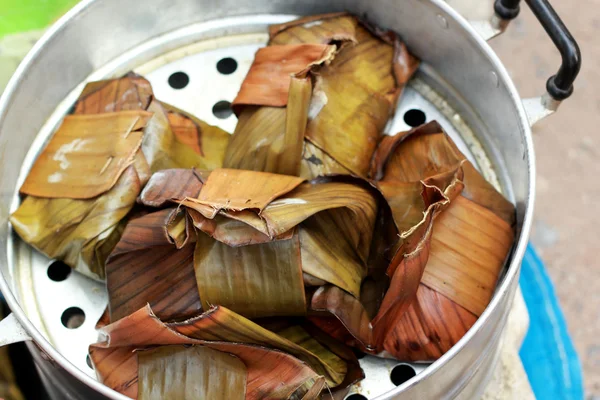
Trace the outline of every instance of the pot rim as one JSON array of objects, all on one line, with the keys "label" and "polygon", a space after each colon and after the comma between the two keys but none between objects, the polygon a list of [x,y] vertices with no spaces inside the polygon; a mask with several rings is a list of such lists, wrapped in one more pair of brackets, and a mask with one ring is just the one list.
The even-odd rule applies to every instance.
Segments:
[{"label": "pot rim", "polygon": [[[509,293],[512,280],[518,279],[521,264],[527,245],[532,223],[535,198],[535,157],[531,129],[519,94],[503,64],[489,45],[476,31],[467,20],[443,0],[427,0],[456,21],[461,28],[465,30],[489,59],[499,74],[499,79],[506,87],[516,108],[524,135],[524,146],[527,159],[529,183],[524,217],[519,239],[516,244],[505,276],[487,307],[468,332],[445,354],[416,376],[398,387],[376,398],[379,399],[390,398],[410,387],[416,385],[437,371],[447,362],[456,356],[482,327],[497,307],[502,298]],[[103,395],[116,400],[128,400],[128,397],[108,387],[82,371],[70,362],[51,345],[42,335],[28,318],[19,304],[4,275],[0,272],[0,288],[11,310],[33,340],[46,354],[66,371],[83,383]],[[45,32],[22,61],[8,83],[0,99],[0,121],[4,118],[13,94],[16,90],[30,66],[34,64],[47,43],[60,33],[69,22],[85,12],[96,0],[82,0],[65,14]]]}]

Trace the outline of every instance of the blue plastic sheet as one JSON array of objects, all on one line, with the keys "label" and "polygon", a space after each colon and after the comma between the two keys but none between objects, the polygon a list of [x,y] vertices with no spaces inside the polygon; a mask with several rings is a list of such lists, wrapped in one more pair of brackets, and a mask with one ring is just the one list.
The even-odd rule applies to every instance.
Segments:
[{"label": "blue plastic sheet", "polygon": [[564,316],[559,306],[552,282],[546,271],[543,263],[531,245],[529,245],[524,257],[520,279],[520,283],[523,295],[530,316],[530,326],[521,349],[520,355],[532,388],[537,399],[542,400],[551,399],[580,400],[584,398],[583,382],[580,361],[568,333]]}]

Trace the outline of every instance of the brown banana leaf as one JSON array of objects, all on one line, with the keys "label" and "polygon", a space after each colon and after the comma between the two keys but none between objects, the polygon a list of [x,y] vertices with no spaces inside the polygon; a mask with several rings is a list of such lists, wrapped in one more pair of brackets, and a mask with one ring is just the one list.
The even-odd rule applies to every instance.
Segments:
[{"label": "brown banana leaf", "polygon": [[139,202],[146,206],[158,208],[168,206],[179,200],[189,197],[193,198],[197,197],[208,174],[205,177],[201,171],[190,169],[167,169],[153,174],[144,188],[139,197]]},{"label": "brown banana leaf", "polygon": [[182,144],[190,148],[201,157],[202,163],[196,163],[195,167],[204,170],[211,170],[223,166],[223,160],[231,135],[218,127],[210,125],[186,112],[166,103],[160,103],[166,111],[169,124],[174,135],[177,140],[177,147]]},{"label": "brown banana leaf", "polygon": [[[214,166],[216,162],[207,160],[222,160],[222,154],[204,158],[176,139],[170,128],[168,119],[162,106],[152,98],[150,83],[133,73],[119,79],[89,83],[84,89],[75,106],[75,115],[66,118],[63,127],[69,128],[66,136],[59,130],[37,162],[31,177],[35,182],[44,181],[46,185],[35,185],[36,194],[66,197],[54,198],[27,196],[19,208],[11,217],[12,226],[25,241],[50,257],[61,260],[77,270],[95,279],[105,278],[104,264],[106,259],[118,241],[125,224],[124,219],[135,204],[135,199],[153,172],[169,166],[198,167]],[[131,151],[134,147],[122,146],[121,140],[110,140],[112,127],[121,132],[116,137],[125,137],[126,142],[143,136],[140,149],[132,156]],[[223,139],[214,140],[220,144],[206,144],[205,148],[223,152]],[[99,130],[90,128],[90,122],[101,125],[101,132],[108,132],[103,136],[95,136]],[[68,182],[70,187],[66,189],[55,185]],[[141,118],[134,121],[124,119],[135,115]],[[102,173],[86,173],[91,169]],[[143,132],[138,129],[143,122]],[[46,192],[36,192],[46,187]],[[95,196],[88,199],[76,198]]]},{"label": "brown banana leaf", "polygon": [[455,145],[444,132],[442,128],[437,121],[432,121],[407,131],[398,133],[393,136],[383,136],[373,156],[370,176],[378,181],[411,182],[418,181],[437,174],[442,173],[454,168],[464,157]]},{"label": "brown banana leaf", "polygon": [[132,72],[130,72],[121,78],[90,82],[84,88],[74,107],[74,114],[98,114],[121,111],[132,110],[146,110],[153,98],[153,93],[150,83],[144,78]]},{"label": "brown banana leaf", "polygon": [[289,192],[298,186],[303,180],[297,177],[259,172],[228,169],[218,169],[211,172],[203,186],[196,203],[207,206],[212,208],[211,214],[204,217],[211,218],[220,211],[232,211],[255,210],[262,212],[267,205],[277,198]]},{"label": "brown banana leaf", "polygon": [[321,20],[315,17],[272,27],[270,45],[279,45],[293,43],[326,43],[343,39],[347,40],[330,63],[321,67],[316,78],[306,134],[307,139],[323,150],[344,167],[359,176],[366,176],[373,151],[389,117],[393,112],[401,91],[418,66],[418,62],[410,55],[402,43],[390,32],[380,32],[347,15],[323,15]]},{"label": "brown banana leaf", "polygon": [[[202,308],[195,280],[193,259],[196,236],[184,212],[178,212],[176,208],[166,208],[129,221],[120,240],[108,259],[106,265],[106,276],[109,299],[110,320],[113,322],[125,317],[149,303],[158,317],[167,320],[178,320],[188,318],[200,312]],[[167,228],[183,213],[183,231],[176,235]]]},{"label": "brown banana leaf", "polygon": [[98,330],[111,323],[110,316],[109,307],[107,306],[104,311],[103,313],[97,322],[94,329]]},{"label": "brown banana leaf", "polygon": [[[401,246],[395,258],[402,257],[400,263],[392,261],[387,272],[392,278],[389,290],[373,323],[378,344],[395,357],[410,360],[430,360],[441,355],[460,339],[489,303],[501,268],[515,238],[510,224],[514,221],[514,207],[483,178],[459,151],[437,123],[430,123],[406,133],[383,139],[374,157],[373,172],[381,180],[378,184],[393,209],[395,221],[401,217],[398,211],[406,211],[406,207],[399,207],[405,199],[389,190],[419,179],[423,184],[443,189],[447,201],[431,214],[427,224],[416,225],[414,230],[401,235]],[[431,342],[436,341],[437,353],[428,348],[426,359],[415,344],[417,339],[406,332],[415,333],[415,329],[426,331]],[[431,304],[446,309],[451,303],[456,310],[454,314],[426,314],[435,310]],[[435,290],[434,298],[420,286]],[[461,191],[469,194],[472,201],[458,195]],[[436,339],[438,334],[449,339],[441,342]],[[420,327],[413,316],[420,313]],[[435,198],[423,191],[424,199]],[[461,314],[465,323],[452,316]],[[451,336],[439,330],[451,330]],[[407,212],[407,221],[414,220]],[[466,317],[464,313],[471,313],[473,318]],[[396,303],[391,307],[387,299]],[[414,297],[417,291],[424,295]],[[453,172],[458,164],[458,173]],[[450,178],[454,174],[454,183]]]},{"label": "brown banana leaf", "polygon": [[238,115],[238,123],[225,157],[224,167],[292,175],[299,174],[312,90],[311,78],[307,75],[311,69],[330,62],[336,50],[336,46],[321,44],[295,44],[297,45],[270,46],[259,50],[251,67],[233,104],[234,109]]},{"label": "brown banana leaf", "polygon": [[[90,346],[90,353],[100,377],[106,383],[108,379],[113,387],[117,387],[122,391],[135,392],[137,366],[132,368],[133,349],[159,345],[197,344],[236,355],[245,363],[249,370],[248,382],[255,382],[255,391],[273,388],[274,383],[281,386],[295,389],[300,387],[299,382],[309,382],[307,389],[313,384],[319,384],[320,376],[293,356],[305,362],[319,374],[322,370],[331,387],[343,381],[347,370],[346,366],[328,352],[324,361],[308,350],[222,307],[215,307],[198,317],[180,323],[164,324],[153,315],[150,308],[146,307],[123,319],[104,328],[103,333],[107,335],[107,341]],[[250,371],[254,367],[273,371],[250,380]],[[119,369],[118,360],[126,366],[119,373],[119,379],[109,367]],[[130,352],[120,352],[118,348],[127,348]],[[253,354],[254,363],[246,361]],[[291,355],[278,352],[273,349],[282,350]],[[277,377],[276,382],[272,382],[274,372]],[[272,360],[273,356],[281,360]],[[260,378],[263,384],[257,384]]]},{"label": "brown banana leaf", "polygon": [[[382,130],[393,111],[402,88],[419,65],[394,35],[388,32],[382,33],[359,22],[355,17],[342,13],[337,13],[303,18],[271,27],[269,46],[258,51],[254,62],[234,103],[251,104],[262,107],[246,107],[237,112],[240,118],[228,153],[235,154],[235,158],[227,158],[224,166],[291,174],[293,169],[281,170],[274,165],[280,146],[268,144],[284,138],[286,111],[272,107],[289,105],[288,100],[295,97],[287,92],[290,73],[300,71],[289,69],[289,65],[306,65],[306,50],[290,52],[283,64],[280,56],[266,60],[265,54],[281,54],[283,49],[293,48],[300,49],[327,47],[331,53],[328,59],[312,69],[309,74],[314,81],[311,100],[307,112],[308,124],[297,129],[306,130],[306,138],[328,156],[316,154],[312,159],[314,151],[306,144],[300,174],[308,180],[322,174],[349,171],[363,177],[367,175],[369,162]],[[281,69],[286,71],[286,77],[277,78],[278,74]],[[342,61],[336,62],[338,56],[342,57]],[[267,70],[269,75],[259,73]],[[302,72],[309,72],[309,67]]]},{"label": "brown banana leaf", "polygon": [[328,364],[326,360],[321,359],[318,354],[313,353],[295,343],[267,330],[224,307],[213,307],[209,311],[194,319],[181,323],[175,323],[168,325],[178,332],[186,336],[202,340],[224,341],[259,345],[280,350],[290,354],[305,362],[316,372],[325,377],[330,387],[334,387],[342,382],[346,373],[346,368],[341,368],[339,362],[332,365]]},{"label": "brown banana leaf", "polygon": [[[459,195],[450,207],[437,219],[432,237],[430,256],[421,282],[479,317],[489,302],[495,289],[500,270],[512,245],[514,237],[511,227],[501,218],[487,209]],[[467,255],[463,249],[469,249]]]},{"label": "brown banana leaf", "polygon": [[13,228],[25,242],[52,258],[59,259],[84,274],[97,279],[105,277],[104,262],[112,249],[102,246],[110,238],[110,234],[119,226],[119,221],[124,219],[135,203],[137,194],[141,190],[143,182],[141,182],[135,167],[131,166],[121,176],[113,188],[105,194],[95,199],[84,200],[61,198],[63,199],[52,199],[29,196],[24,199],[18,209],[11,216],[10,220]]},{"label": "brown banana leaf", "polygon": [[[352,219],[353,214],[344,209],[334,209],[319,213],[303,222],[299,229],[299,233],[301,249],[302,268],[304,272],[324,281],[337,285],[357,297],[360,295],[360,287],[363,279],[367,273],[367,267],[366,260],[361,258],[357,247],[351,240],[347,230],[343,230]],[[369,227],[371,233],[373,227]]]},{"label": "brown banana leaf", "polygon": [[218,169],[211,172],[203,186],[197,199],[190,198],[177,202],[202,213],[206,218],[213,219],[217,214],[244,222],[272,238],[288,231],[308,218],[325,210],[343,208],[348,209],[356,220],[354,224],[361,228],[366,227],[362,232],[356,229],[349,233],[352,237],[351,241],[358,247],[363,258],[367,259],[373,221],[377,212],[377,205],[371,190],[359,184],[360,180],[353,179],[349,182],[338,181],[334,178],[302,184],[302,178],[260,172],[225,169]]},{"label": "brown banana leaf", "polygon": [[246,383],[247,370],[245,364],[238,358],[229,354],[201,346],[186,347],[182,346],[163,346],[138,352],[138,400],[178,399],[199,400],[217,398],[237,400],[244,400],[246,396]]},{"label": "brown banana leaf", "polygon": [[[291,239],[294,234],[292,230],[272,238],[251,226],[245,222],[225,217],[221,215],[217,215],[212,219],[208,219],[194,209],[189,208],[187,210],[196,228],[202,231],[212,238],[231,247],[237,247],[265,243],[277,240],[284,240]],[[192,207],[198,207],[195,203]],[[180,204],[185,205],[185,201]]]},{"label": "brown banana leaf", "polygon": [[[421,286],[436,290],[437,302],[450,302],[464,314],[471,313],[474,322],[490,301],[499,273],[513,241],[513,233],[510,225],[514,219],[514,207],[491,186],[463,156],[437,123],[430,123],[404,134],[384,138],[374,156],[372,173],[380,179],[376,184],[389,204],[400,236],[394,247],[395,255],[387,267],[387,275],[392,279],[374,320],[365,307],[369,296],[380,297],[380,290],[362,291],[359,300],[334,286],[321,287],[311,297],[310,310],[322,312],[311,317],[311,321],[341,341],[369,351],[386,351],[393,356],[403,359],[420,360],[420,353],[414,352],[410,358],[405,355],[416,346],[408,341],[415,339],[402,335],[408,328],[401,324],[411,323],[405,316],[409,309],[414,312],[416,294]],[[473,323],[469,322],[452,328],[453,336],[441,346],[442,354],[461,337]],[[432,324],[417,329],[439,330],[446,321],[443,317],[435,325],[430,321],[434,316],[426,316]],[[323,315],[325,311],[336,317],[337,321]],[[470,196],[471,201],[460,195],[461,191]],[[398,337],[402,337],[403,343],[398,343]]]},{"label": "brown banana leaf", "polygon": [[[211,304],[221,304],[247,316],[280,315],[288,313],[303,315],[306,309],[298,236],[281,235],[275,241],[244,223],[217,215],[214,220],[207,219],[194,210],[178,209],[188,217],[179,219],[179,224],[168,225],[177,213],[175,208],[167,209],[144,216],[130,223],[124,235],[112,254],[107,265],[108,285],[112,322],[127,315],[148,302],[154,307],[161,318],[166,320],[181,319],[200,309],[199,294],[206,309]],[[140,200],[144,205],[164,206],[178,198],[196,195],[203,186],[196,171],[188,170],[165,170],[154,175],[140,196]],[[232,248],[200,232],[192,264],[193,244],[187,244],[187,237],[191,234],[190,242],[196,241],[196,233],[191,231],[192,224],[198,228],[218,237],[229,244],[230,240],[240,247]],[[177,225],[179,233],[186,233],[179,247],[172,232]],[[208,178],[203,189],[214,190]],[[284,177],[288,182],[301,181],[300,178]],[[250,245],[256,236],[263,236],[255,241],[263,245]],[[244,200],[239,203],[257,205]],[[263,174],[270,178],[277,177],[271,174]],[[195,273],[197,278],[190,279],[190,275]],[[250,197],[259,192],[248,192]]]},{"label": "brown banana leaf", "polygon": [[470,162],[466,161],[461,165],[464,173],[463,181],[465,185],[462,195],[468,199],[486,208],[507,222],[509,225],[514,226],[516,217],[514,205],[503,196],[499,194],[495,187],[485,179],[475,168]]},{"label": "brown banana leaf", "polygon": [[143,132],[153,114],[143,111],[122,111],[124,112],[89,115],[75,115],[67,116],[46,147],[36,160],[20,190],[22,194],[48,198],[58,198],[87,199],[95,197],[111,189],[126,168],[133,164],[135,155],[141,145]]},{"label": "brown banana leaf", "polygon": [[[329,181],[302,184],[291,191],[289,182],[295,184],[301,179],[264,173],[234,170],[216,170],[211,173],[203,187],[197,200],[189,199],[181,204],[201,213],[205,218],[213,219],[214,224],[195,221],[195,226],[228,245],[264,242],[266,238],[280,238],[300,224],[299,233],[301,248],[302,270],[315,277],[340,286],[354,295],[359,296],[361,282],[367,271],[366,267],[377,210],[377,202],[372,190],[353,183]],[[236,225],[240,230],[218,233],[215,226],[223,225],[223,221],[215,219],[216,210],[228,218],[243,222],[257,230],[253,232]],[[219,246],[221,258],[244,250]],[[216,279],[197,279],[200,286],[202,281],[216,283]],[[234,290],[215,287],[215,293]],[[227,265],[212,260],[205,265]],[[253,247],[247,251],[259,251],[260,247]],[[249,210],[262,210],[259,215]],[[234,308],[245,315],[246,310]],[[203,301],[217,304],[208,298]],[[270,246],[285,246],[275,243]],[[236,258],[243,260],[240,253]],[[240,237],[232,237],[240,232]],[[283,194],[285,188],[289,193]]]},{"label": "brown banana leaf", "polygon": [[[163,206],[169,199],[184,205],[195,227],[203,231],[214,239],[200,234],[195,253],[195,267],[198,287],[204,308],[212,304],[221,304],[249,317],[284,315],[302,315],[306,312],[302,271],[316,279],[336,284],[358,297],[362,281],[367,272],[367,264],[378,204],[372,187],[348,177],[345,182],[336,182],[334,178],[301,185],[287,194],[276,197],[295,185],[299,178],[247,171],[231,170],[214,170],[201,185],[197,175],[189,171],[168,170],[153,176],[141,196],[142,203]],[[200,186],[199,200],[178,201],[175,199],[196,194]],[[259,215],[249,210],[242,210],[246,206],[263,211]],[[299,235],[292,237],[291,232],[299,224]],[[198,204],[202,206],[203,215],[195,209]],[[256,191],[262,187],[268,188],[272,189]],[[224,193],[219,187],[228,188]],[[191,188],[187,192],[182,187]],[[239,210],[234,212],[224,208]]]},{"label": "brown banana leaf", "polygon": [[232,103],[233,110],[239,110],[242,106],[253,105],[277,107],[287,106],[290,96],[292,76],[302,77],[306,75],[311,68],[325,64],[329,64],[335,55],[336,49],[335,45],[305,43],[299,44],[273,45],[259,49],[235,99]]},{"label": "brown banana leaf", "polygon": [[336,161],[330,156],[318,147],[306,140],[304,142],[304,149],[300,166],[300,171],[299,176],[307,180],[311,180],[321,176],[332,175],[351,175],[351,172]]},{"label": "brown banana leaf", "polygon": [[[152,120],[153,124],[145,133],[142,145],[142,151],[150,167],[152,173],[165,169],[176,168],[189,168],[206,169],[214,166],[217,161],[222,159],[224,155],[217,153],[223,150],[223,136],[227,134],[215,126],[210,128],[217,133],[210,137],[216,142],[215,145],[205,143],[207,150],[212,148],[213,154],[208,158],[197,153],[191,148],[177,139],[171,128],[166,107],[171,107],[154,100],[150,104],[147,110],[154,113]],[[181,111],[178,112],[183,115]]]},{"label": "brown banana leaf", "polygon": [[[312,321],[321,328],[348,344],[357,343],[359,348],[369,351],[381,351],[384,338],[396,318],[404,312],[414,297],[423,273],[434,219],[450,202],[462,188],[459,178],[461,170],[439,177],[412,184],[392,184],[380,185],[380,190],[390,206],[394,222],[399,232],[399,238],[394,257],[387,267],[387,275],[392,279],[388,288],[382,276],[362,287],[360,298],[353,297],[336,287],[322,287],[315,292],[311,300],[310,309],[314,311],[327,312],[336,317],[345,328],[347,333],[334,321],[321,318]],[[367,306],[372,302],[376,303],[378,307]]]},{"label": "brown banana leaf", "polygon": [[244,107],[239,116],[238,122],[225,156],[224,167],[233,168],[276,173],[288,175],[298,175],[302,156],[304,137],[312,86],[309,78],[290,77],[289,97],[286,108],[268,107]]},{"label": "brown banana leaf", "polygon": [[424,179],[434,175],[454,170],[459,163],[463,169],[464,196],[487,208],[502,218],[511,225],[515,224],[514,205],[507,200],[486,180],[481,175],[459,150],[443,129],[435,120],[406,132],[391,136],[387,136],[382,139],[373,157],[371,168],[371,176],[379,181],[406,182],[412,182]]},{"label": "brown banana leaf", "polygon": [[415,300],[410,305],[405,313],[396,321],[397,325],[386,336],[383,348],[395,358],[406,361],[433,361],[439,358],[461,339],[464,335],[476,321],[477,317],[441,294],[421,284],[418,289]]},{"label": "brown banana leaf", "polygon": [[371,319],[360,300],[337,287],[333,285],[328,285],[319,287],[312,297],[310,307],[314,311],[328,312],[338,320],[325,316],[313,316],[309,318],[313,323],[334,337],[345,343],[368,351],[376,348],[376,344],[374,340]]},{"label": "brown banana leaf", "polygon": [[303,281],[299,239],[296,234],[290,239],[237,247],[231,247],[199,232],[194,258],[194,266],[199,294],[204,308],[208,309],[212,304],[221,305],[249,318],[266,316],[303,315],[307,312]]},{"label": "brown banana leaf", "polygon": [[[350,386],[362,380],[365,376],[356,356],[352,350],[347,346],[339,342],[310,323],[303,323],[299,325],[294,325],[276,331],[277,334],[303,347],[323,360],[327,360],[328,365],[334,365],[339,364],[338,368],[343,369],[342,363],[346,365],[347,370],[345,378],[337,387],[329,388],[337,398],[342,393],[347,392]],[[322,397],[327,398],[327,392]]]},{"label": "brown banana leaf", "polygon": [[[356,43],[355,32],[357,24],[356,18],[344,12],[308,16],[304,17],[281,24],[274,24],[269,27],[269,34],[270,38],[269,45],[297,44],[308,43],[317,43],[328,44],[334,42],[349,42]],[[318,26],[318,28],[308,29],[312,26]]]}]

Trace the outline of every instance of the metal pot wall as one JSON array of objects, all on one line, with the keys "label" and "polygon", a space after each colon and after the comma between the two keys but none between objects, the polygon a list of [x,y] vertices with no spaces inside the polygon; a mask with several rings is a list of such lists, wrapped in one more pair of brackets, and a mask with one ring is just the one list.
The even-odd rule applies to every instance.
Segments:
[{"label": "metal pot wall", "polygon": [[[530,125],[555,111],[562,100],[569,96],[580,65],[579,48],[546,0],[527,1],[561,52],[564,61],[558,73],[548,81],[547,93],[538,98],[521,100],[504,67],[485,41],[502,31],[518,13],[519,1],[499,0],[469,21],[443,0],[329,0],[259,0],[251,2],[236,0],[147,0],[143,2],[112,0],[84,0],[53,26],[26,57],[0,99],[0,249],[0,288],[14,314],[0,322],[0,345],[26,339],[46,385],[54,399],[127,399],[97,382],[84,360],[88,344],[96,341],[94,325],[107,303],[102,285],[73,273],[61,283],[48,279],[47,268],[52,262],[20,242],[11,231],[7,218],[19,203],[17,189],[44,142],[72,104],[84,81],[116,76],[133,69],[149,77],[158,98],[187,109],[210,122],[230,129],[235,120],[216,120],[209,109],[217,97],[230,92],[234,95],[257,47],[264,41],[266,25],[304,15],[347,10],[400,33],[410,50],[424,62],[402,99],[389,131],[398,131],[408,127],[401,117],[406,110],[416,108],[439,120],[458,144],[478,166],[484,175],[517,205],[517,240],[491,303],[467,335],[444,356],[431,365],[413,365],[419,374],[396,388],[385,375],[394,362],[367,356],[361,362],[368,376],[361,388],[372,399],[408,399],[477,398],[492,373],[500,347],[500,339],[518,282],[520,263],[526,247],[532,218],[535,188],[535,167]],[[178,69],[206,68],[206,59],[216,59],[233,53],[241,67],[238,80],[226,81],[206,70],[207,80],[220,89],[200,92],[202,98],[169,91],[165,76]],[[84,325],[74,330],[61,325],[74,311],[85,314]],[[459,10],[480,11],[484,2],[477,1],[477,10],[465,6],[463,0],[448,1]],[[192,55],[202,54],[201,62]]]}]

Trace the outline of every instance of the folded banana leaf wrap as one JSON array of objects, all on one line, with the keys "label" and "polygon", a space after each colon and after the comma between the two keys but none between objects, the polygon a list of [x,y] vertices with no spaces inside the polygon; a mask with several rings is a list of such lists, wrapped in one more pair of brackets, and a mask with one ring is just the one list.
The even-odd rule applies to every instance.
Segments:
[{"label": "folded banana leaf wrap", "polygon": [[[81,273],[96,279],[104,279],[106,259],[118,241],[125,224],[125,218],[135,205],[137,197],[152,173],[162,169],[175,167],[208,169],[219,167],[222,162],[223,150],[229,138],[228,134],[218,128],[201,123],[181,111],[162,104],[154,98],[149,82],[140,76],[131,73],[121,78],[89,83],[85,87],[75,105],[73,113],[64,119],[36,160],[19,191],[24,197],[19,207],[9,218],[12,226],[22,239],[51,258],[61,260]],[[187,138],[195,136],[196,148],[190,147],[186,141],[179,139],[187,129]]]},{"label": "folded banana leaf wrap", "polygon": [[106,341],[90,346],[91,359],[95,369],[104,384],[132,398],[144,399],[171,398],[302,399],[317,399],[324,387],[348,386],[363,377],[355,355],[349,348],[321,333],[313,333],[314,327],[292,324],[276,332],[267,329],[222,306],[214,306],[198,316],[180,322],[166,323],[157,318],[149,305],[101,329]]},{"label": "folded banana leaf wrap", "polygon": [[392,257],[384,274],[391,280],[375,315],[368,312],[374,290],[362,293],[360,300],[336,287],[322,287],[313,295],[311,305],[313,309],[330,311],[336,318],[312,318],[313,322],[338,339],[372,352],[408,361],[431,361],[437,359],[452,347],[474,323],[490,301],[498,278],[514,240],[514,207],[492,185],[487,182],[464,156],[436,122],[431,122],[410,131],[382,138],[373,157],[371,175],[390,207],[399,236],[384,246]]},{"label": "folded banana leaf wrap", "polygon": [[[395,33],[380,30],[344,12],[303,18],[279,25],[271,26],[268,46],[259,50],[232,106],[240,119],[225,157],[224,167],[246,169],[297,175],[310,179],[326,174],[339,173],[368,177],[371,156],[389,118],[393,113],[402,90],[418,66],[418,61],[411,55]],[[286,169],[277,168],[284,162],[289,164]]]}]

